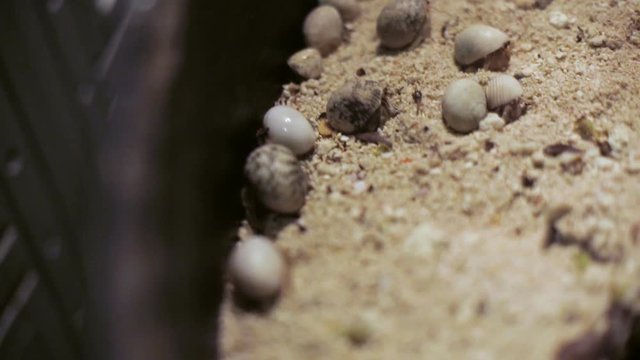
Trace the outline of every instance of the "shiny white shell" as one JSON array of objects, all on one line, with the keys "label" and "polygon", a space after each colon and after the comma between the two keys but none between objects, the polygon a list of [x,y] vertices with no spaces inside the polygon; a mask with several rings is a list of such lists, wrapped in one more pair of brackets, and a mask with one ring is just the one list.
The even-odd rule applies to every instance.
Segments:
[{"label": "shiny white shell", "polygon": [[259,236],[255,236],[237,243],[232,251],[229,262],[229,273],[232,283],[238,291],[254,300],[265,300],[276,296],[281,289],[285,274],[286,268],[285,262],[282,255],[272,241],[267,238]]},{"label": "shiny white shell", "polygon": [[508,35],[501,31],[493,27],[481,24],[476,24],[467,28],[457,35],[455,42],[455,58],[456,62],[462,65],[469,65],[502,48],[509,40]]},{"label": "shiny white shell", "polygon": [[324,5],[316,8],[309,13],[305,19],[303,26],[303,32],[308,46],[315,48],[320,51],[323,56],[327,56],[340,46],[342,39],[343,23],[339,13],[334,7]]},{"label": "shiny white shell", "polygon": [[295,155],[302,155],[307,153],[314,147],[316,136],[314,131],[307,119],[299,111],[287,106],[274,106],[264,115],[263,122],[264,128],[268,130],[268,141],[272,143],[283,145],[290,149]]},{"label": "shiny white shell", "polygon": [[504,74],[498,74],[489,81],[485,89],[486,93],[487,102],[489,109],[494,109],[503,105],[505,105],[520,97],[523,93],[523,89],[519,81],[512,76]]},{"label": "shiny white shell", "polygon": [[304,204],[307,188],[305,175],[295,155],[286,146],[275,144],[265,144],[254,150],[247,159],[245,166],[245,176],[257,198],[265,207],[277,213],[290,214],[298,212]]},{"label": "shiny white shell", "polygon": [[487,112],[485,93],[482,87],[475,81],[468,79],[461,79],[453,82],[446,90],[442,100],[442,107],[443,117],[447,125],[452,129],[461,133],[468,133],[477,129],[481,120],[486,116]]}]

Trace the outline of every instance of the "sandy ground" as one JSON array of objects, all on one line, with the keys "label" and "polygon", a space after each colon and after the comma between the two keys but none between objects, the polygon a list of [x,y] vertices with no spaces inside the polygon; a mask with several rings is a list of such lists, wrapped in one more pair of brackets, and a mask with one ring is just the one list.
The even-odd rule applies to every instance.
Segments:
[{"label": "sandy ground", "polygon": [[[220,321],[222,358],[235,359],[553,359],[562,344],[587,332],[602,333],[607,325],[605,314],[611,303],[619,300],[631,307],[638,304],[638,239],[631,234],[640,214],[640,1],[555,1],[545,10],[525,8],[528,1],[433,1],[431,38],[415,49],[395,54],[378,54],[374,20],[387,0],[362,1],[364,13],[353,25],[350,41],[328,58],[322,78],[285,86],[281,101],[301,111],[317,128],[330,93],[362,69],[364,78],[378,81],[390,90],[391,101],[401,112],[380,131],[394,143],[392,149],[337,134],[319,136],[315,153],[302,162],[313,186],[298,222],[283,229],[275,240],[288,257],[292,273],[280,299],[266,315],[238,310],[228,295]],[[465,27],[479,21],[507,31],[514,45],[509,71],[521,79],[530,108],[525,116],[501,129],[492,129],[461,136],[448,132],[441,119],[440,98],[451,80],[473,77],[483,84],[491,77],[491,72],[462,73],[453,62],[453,37]],[[555,28],[549,21],[553,11],[563,12],[570,20],[567,28]],[[559,143],[580,151],[551,156]],[[245,225],[239,232],[241,238],[249,235],[251,230]],[[418,104],[413,96],[417,89],[423,95]]]}]

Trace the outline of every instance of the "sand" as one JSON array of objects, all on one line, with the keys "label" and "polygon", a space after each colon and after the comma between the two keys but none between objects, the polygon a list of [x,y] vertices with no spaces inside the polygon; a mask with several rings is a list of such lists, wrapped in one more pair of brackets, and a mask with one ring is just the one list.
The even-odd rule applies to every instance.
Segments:
[{"label": "sand", "polygon": [[[313,155],[301,161],[313,187],[297,222],[286,227],[274,238],[290,264],[289,279],[278,302],[266,313],[247,312],[235,306],[228,289],[220,320],[222,358],[235,359],[553,359],[564,344],[588,333],[603,335],[608,329],[607,311],[616,303],[636,310],[640,304],[640,238],[632,234],[640,216],[640,1],[555,1],[545,10],[528,8],[529,1],[432,1],[432,36],[416,48],[394,54],[378,53],[374,21],[387,0],[362,1],[363,15],[353,23],[349,41],[326,59],[322,78],[284,86],[281,102],[300,110],[321,131]],[[453,62],[453,37],[468,25],[479,22],[498,27],[510,35],[514,49],[508,73],[520,77],[529,107],[526,115],[501,129],[491,128],[463,136],[450,133],[442,123],[440,101],[446,86],[455,79],[473,78],[485,85],[491,72],[462,73]],[[390,100],[401,112],[380,130],[394,145],[365,144],[350,136],[327,132],[321,117],[331,92],[358,73],[389,88]],[[568,24],[549,21],[559,11],[567,16]],[[251,235],[251,230],[246,224],[238,231],[241,238]],[[570,149],[554,157],[554,150]],[[416,103],[415,91],[423,94]]]}]

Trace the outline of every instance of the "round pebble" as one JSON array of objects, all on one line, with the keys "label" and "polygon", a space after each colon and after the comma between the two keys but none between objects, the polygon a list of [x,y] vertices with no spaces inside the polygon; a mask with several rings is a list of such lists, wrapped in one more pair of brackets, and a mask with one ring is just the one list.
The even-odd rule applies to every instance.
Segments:
[{"label": "round pebble", "polygon": [[334,7],[324,5],[316,8],[309,13],[304,21],[303,32],[308,46],[317,49],[323,56],[327,56],[339,47],[342,41],[343,23],[339,13]]},{"label": "round pebble", "polygon": [[296,155],[302,155],[307,153],[314,147],[316,136],[314,131],[307,119],[298,111],[290,107],[280,105],[272,108],[264,115],[263,124],[264,128],[268,130],[268,141],[272,143],[279,144],[287,147]]},{"label": "round pebble", "polygon": [[270,299],[278,295],[283,283],[286,271],[286,267],[284,259],[282,255],[272,241],[267,238],[259,236],[255,236],[237,243],[232,251],[229,262],[229,272],[230,278],[235,290],[253,300],[259,301]]}]

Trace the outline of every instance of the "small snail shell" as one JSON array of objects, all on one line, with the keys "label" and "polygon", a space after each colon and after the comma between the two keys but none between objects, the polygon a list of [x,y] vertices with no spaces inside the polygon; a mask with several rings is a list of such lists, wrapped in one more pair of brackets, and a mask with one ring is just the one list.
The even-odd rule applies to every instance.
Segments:
[{"label": "small snail shell", "polygon": [[457,63],[463,66],[467,66],[479,63],[489,70],[503,70],[507,68],[510,60],[509,43],[509,39],[508,35],[501,31],[490,26],[480,24],[476,24],[467,28],[457,35],[455,42],[455,59]]},{"label": "small snail shell", "polygon": [[340,14],[343,20],[347,22],[352,21],[359,17],[361,13],[361,9],[360,5],[357,0],[319,0],[319,5],[325,5],[332,6],[336,8]]},{"label": "small snail shell", "polygon": [[276,144],[265,144],[254,150],[249,156],[245,165],[245,176],[251,188],[261,203],[267,208],[278,213],[289,214],[298,212],[305,202],[306,188],[305,176],[294,154],[287,147]]},{"label": "small snail shell", "polygon": [[526,104],[522,103],[521,98],[523,94],[523,89],[519,81],[512,76],[504,74],[499,74],[490,79],[485,89],[488,107],[490,111],[494,111],[501,115],[507,121],[513,121],[520,117],[526,110]]},{"label": "small snail shell", "polygon": [[445,122],[451,129],[461,133],[468,133],[477,129],[481,120],[487,115],[487,108],[485,94],[483,88],[475,81],[468,79],[461,79],[453,82],[446,90],[442,100],[442,109]]},{"label": "small snail shell", "polygon": [[374,131],[380,124],[381,120],[379,111],[382,105],[383,93],[383,89],[379,86],[377,82],[368,80],[354,80],[346,83],[332,94],[327,104],[326,111],[329,125],[336,130],[346,134],[365,131]]},{"label": "small snail shell", "polygon": [[422,40],[429,30],[428,9],[428,2],[425,0],[394,0],[384,7],[378,17],[376,30],[382,46],[391,49],[400,49],[406,47],[415,42]]},{"label": "small snail shell", "polygon": [[324,5],[316,8],[309,13],[304,22],[303,31],[308,46],[315,48],[324,56],[328,55],[339,47],[342,41],[343,23],[339,13],[334,7]]},{"label": "small snail shell", "polygon": [[277,144],[283,145],[290,149],[296,155],[302,155],[307,153],[313,148],[316,137],[313,129],[304,115],[292,108],[287,106],[273,106],[264,116],[263,125],[267,130],[268,141]]},{"label": "small snail shell", "polygon": [[318,78],[321,76],[323,69],[323,61],[321,53],[316,49],[312,48],[308,48],[299,51],[294,54],[288,59],[287,63],[292,70],[300,76],[306,79]]},{"label": "small snail shell", "polygon": [[490,110],[492,110],[498,107],[506,104],[522,96],[523,92],[522,86],[520,85],[519,81],[512,76],[504,74],[498,74],[489,81],[486,87],[486,91],[487,103]]},{"label": "small snail shell", "polygon": [[273,298],[278,295],[282,286],[286,272],[286,265],[283,256],[274,244],[267,238],[259,236],[254,236],[236,244],[231,254],[228,267],[229,271],[230,279],[234,286],[235,290],[253,300],[267,300]]}]

